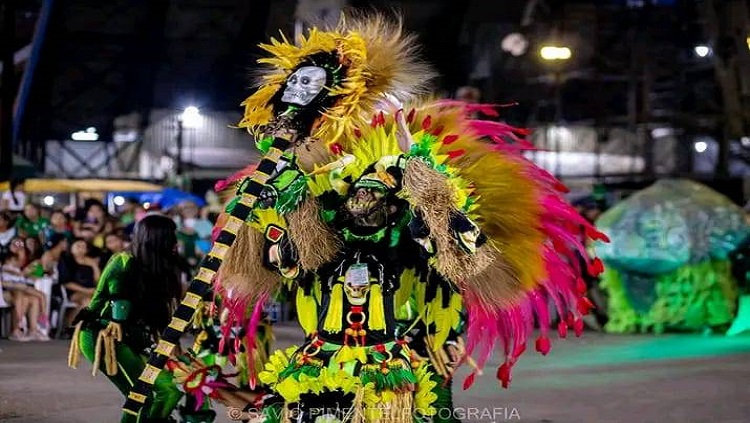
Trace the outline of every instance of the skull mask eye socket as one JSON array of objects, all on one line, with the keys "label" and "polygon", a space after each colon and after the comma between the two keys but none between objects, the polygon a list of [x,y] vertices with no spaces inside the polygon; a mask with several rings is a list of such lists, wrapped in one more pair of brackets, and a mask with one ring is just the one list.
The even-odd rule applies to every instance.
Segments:
[{"label": "skull mask eye socket", "polygon": [[305,106],[309,104],[318,96],[325,86],[327,74],[324,68],[315,66],[303,66],[293,73],[287,80],[286,86],[281,100],[284,102]]}]

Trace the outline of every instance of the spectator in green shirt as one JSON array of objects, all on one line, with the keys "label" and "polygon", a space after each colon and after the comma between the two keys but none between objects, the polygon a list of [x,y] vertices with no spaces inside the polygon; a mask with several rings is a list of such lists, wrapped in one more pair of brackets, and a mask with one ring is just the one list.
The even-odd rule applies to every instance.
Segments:
[{"label": "spectator in green shirt", "polygon": [[140,203],[136,198],[128,197],[130,198],[126,198],[125,203],[120,210],[120,225],[123,227],[127,227],[134,224],[136,221],[136,216],[138,211],[143,209]]},{"label": "spectator in green shirt", "polygon": [[28,203],[24,208],[24,213],[16,220],[16,226],[21,236],[39,238],[47,226],[49,226],[49,220],[41,216],[41,212],[39,207],[32,203]]}]

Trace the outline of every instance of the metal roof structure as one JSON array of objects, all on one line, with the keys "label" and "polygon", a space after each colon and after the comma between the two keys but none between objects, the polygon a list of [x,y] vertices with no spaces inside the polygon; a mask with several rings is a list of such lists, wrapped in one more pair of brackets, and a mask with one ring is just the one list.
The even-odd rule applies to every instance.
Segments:
[{"label": "metal roof structure", "polygon": [[[43,141],[68,138],[71,133],[95,126],[102,139],[112,139],[115,118],[135,112],[141,116],[141,128],[148,128],[150,112],[156,109],[179,109],[191,103],[213,111],[239,111],[239,103],[248,94],[258,43],[281,31],[294,32],[295,10],[326,6],[334,9],[345,3],[354,8],[401,9],[406,27],[420,36],[426,55],[442,76],[437,87],[451,96],[460,85],[478,86],[485,101],[501,103],[517,102],[520,106],[505,110],[505,116],[514,123],[526,125],[558,121],[602,127],[670,126],[689,133],[704,132],[718,135],[726,125],[726,88],[717,77],[733,59],[735,68],[749,70],[736,84],[739,105],[750,105],[750,55],[730,32],[747,24],[747,3],[736,0],[509,0],[505,1],[351,0],[147,0],[20,0],[16,1],[14,52],[27,48],[20,72],[17,108],[22,111],[15,134],[15,151],[37,163],[43,163]],[[572,58],[561,63],[540,60],[539,47],[551,43],[571,46]],[[521,35],[528,43],[525,54],[516,56],[503,47],[503,39],[513,32]],[[696,57],[694,46],[705,43],[714,53],[706,57]],[[742,130],[750,132],[748,116],[740,116]]]}]

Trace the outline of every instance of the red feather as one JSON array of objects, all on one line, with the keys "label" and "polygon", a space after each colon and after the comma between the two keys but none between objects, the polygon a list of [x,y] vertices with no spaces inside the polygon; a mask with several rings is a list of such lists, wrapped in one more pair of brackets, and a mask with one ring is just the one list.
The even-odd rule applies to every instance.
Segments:
[{"label": "red feather", "polygon": [[597,276],[604,272],[604,267],[602,261],[598,258],[596,258],[590,263],[589,268],[589,274],[592,276]]},{"label": "red feather", "polygon": [[496,377],[500,380],[503,388],[508,388],[511,378],[511,371],[510,367],[507,362],[501,365],[498,369]]},{"label": "red feather", "polygon": [[448,155],[450,159],[453,159],[460,156],[464,154],[466,152],[463,150],[454,150],[447,152],[447,156]]},{"label": "red feather", "polygon": [[542,335],[537,338],[535,345],[536,351],[537,351],[543,355],[547,355],[551,349],[551,343],[550,339],[546,336]]},{"label": "red feather", "polygon": [[411,109],[407,116],[406,120],[408,123],[412,123],[414,121],[415,113],[415,109]]},{"label": "red feather", "polygon": [[583,315],[587,315],[591,309],[595,308],[594,304],[586,297],[585,296],[583,297],[579,297],[577,303],[577,307],[579,312]]},{"label": "red feather", "polygon": [[593,240],[597,240],[605,242],[609,242],[610,241],[608,237],[603,233],[593,228],[594,227],[587,226],[585,229],[586,236],[591,239]]},{"label": "red feather", "polygon": [[[335,155],[339,155],[341,154],[343,150],[342,146],[338,143],[335,143],[330,146],[330,151]],[[355,131],[357,131],[356,128]]]},{"label": "red feather", "polygon": [[575,321],[574,326],[574,330],[577,337],[580,337],[583,332],[584,326],[584,324],[583,319],[579,318]]},{"label": "red feather", "polygon": [[432,118],[429,114],[422,122],[422,128],[423,130],[427,130],[432,124]]},{"label": "red feather", "polygon": [[454,134],[444,137],[442,142],[444,145],[448,145],[454,142],[458,139],[459,136]]},{"label": "red feather", "polygon": [[554,188],[559,192],[563,193],[567,193],[570,192],[569,188],[561,182],[559,181],[558,180],[555,184]]},{"label": "red feather", "polygon": [[464,381],[462,386],[463,390],[468,390],[473,384],[475,380],[475,373],[471,373],[470,375],[466,377]]}]

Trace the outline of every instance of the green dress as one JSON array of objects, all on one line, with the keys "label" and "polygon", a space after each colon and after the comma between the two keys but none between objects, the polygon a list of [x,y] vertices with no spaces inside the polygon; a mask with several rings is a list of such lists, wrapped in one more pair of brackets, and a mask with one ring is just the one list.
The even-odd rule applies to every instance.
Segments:
[{"label": "green dress", "polygon": [[[144,369],[149,351],[153,344],[151,333],[143,322],[142,317],[133,312],[129,295],[132,291],[127,275],[133,257],[126,253],[120,253],[111,258],[104,270],[89,306],[79,314],[76,321],[83,321],[78,340],[82,354],[90,361],[94,363],[96,342],[99,331],[107,327],[110,322],[120,323],[123,335],[122,342],[116,343],[116,356],[118,371],[114,376],[107,376],[126,397]],[[138,416],[124,413],[120,422],[134,422],[167,421],[183,394],[175,387],[170,372],[162,371],[156,379],[153,396]],[[104,373],[105,367],[103,361],[100,368]]]}]

